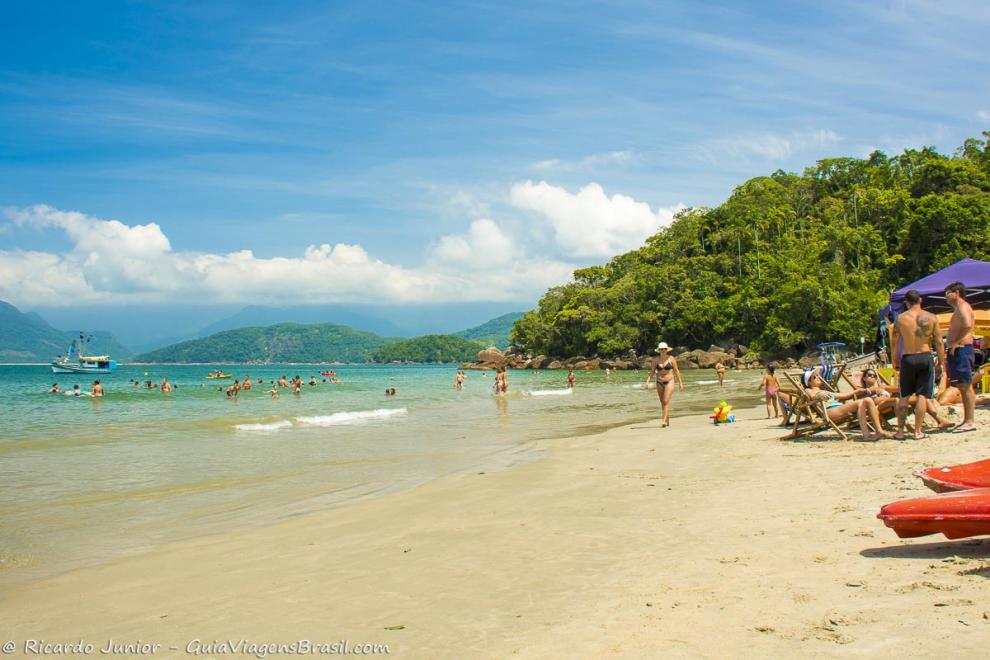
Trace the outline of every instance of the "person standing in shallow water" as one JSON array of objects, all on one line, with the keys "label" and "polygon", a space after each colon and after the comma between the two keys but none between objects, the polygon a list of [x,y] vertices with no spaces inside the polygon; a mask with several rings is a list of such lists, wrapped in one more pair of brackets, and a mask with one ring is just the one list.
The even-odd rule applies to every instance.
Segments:
[{"label": "person standing in shallow water", "polygon": [[675,359],[670,354],[670,346],[665,342],[661,341],[655,351],[660,355],[653,361],[647,380],[647,385],[654,380],[661,407],[662,419],[661,427],[668,427],[670,414],[671,404],[674,388],[674,381],[676,377],[680,390],[684,390],[683,381]]},{"label": "person standing in shallow water", "polygon": [[573,388],[575,383],[575,374],[572,368],[569,372],[567,380],[568,380],[568,388]]},{"label": "person standing in shallow water", "polygon": [[724,364],[720,361],[716,363],[715,368],[719,386],[724,388],[724,377],[726,368]]}]

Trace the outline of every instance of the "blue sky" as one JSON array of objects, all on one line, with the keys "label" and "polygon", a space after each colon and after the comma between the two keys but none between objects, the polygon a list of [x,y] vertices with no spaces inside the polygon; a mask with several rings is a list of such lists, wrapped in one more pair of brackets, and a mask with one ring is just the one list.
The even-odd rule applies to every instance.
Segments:
[{"label": "blue sky", "polygon": [[717,205],[744,179],[781,169],[798,171],[820,158],[933,145],[946,152],[990,127],[990,80],[983,49],[990,22],[990,6],[981,2],[640,3],[182,2],[25,3],[4,8],[0,28],[0,249],[0,297],[26,308],[133,303],[428,302],[515,300],[529,304],[576,268],[637,246],[682,206]]}]

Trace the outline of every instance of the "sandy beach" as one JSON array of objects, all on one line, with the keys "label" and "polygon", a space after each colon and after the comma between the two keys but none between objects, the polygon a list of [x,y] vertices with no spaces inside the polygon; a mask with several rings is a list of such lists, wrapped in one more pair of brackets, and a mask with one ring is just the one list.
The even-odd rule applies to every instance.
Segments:
[{"label": "sandy beach", "polygon": [[[988,457],[987,433],[939,434],[919,442],[846,442],[827,436],[804,442],[785,442],[760,409],[740,410],[736,424],[715,428],[703,416],[675,418],[669,430],[655,423],[622,427],[598,435],[540,442],[543,459],[499,472],[466,474],[340,509],[303,516],[273,526],[172,544],[150,553],[8,589],[0,603],[3,636],[22,647],[25,638],[54,643],[84,640],[100,650],[108,641],[160,644],[158,657],[181,657],[191,641],[240,640],[256,644],[298,641],[388,644],[391,656],[416,658],[525,657],[892,657],[986,657],[990,612],[985,596],[990,570],[990,539],[948,541],[940,536],[902,542],[874,516],[883,503],[930,493],[911,473],[919,467],[970,461]],[[979,410],[977,421],[985,427],[989,413]]]}]

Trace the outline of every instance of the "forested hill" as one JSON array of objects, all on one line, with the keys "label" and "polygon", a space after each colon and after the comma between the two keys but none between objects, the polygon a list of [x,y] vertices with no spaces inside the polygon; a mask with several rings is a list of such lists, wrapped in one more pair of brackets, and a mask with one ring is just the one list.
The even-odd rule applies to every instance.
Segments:
[{"label": "forested hill", "polygon": [[372,354],[373,361],[385,363],[392,362],[441,363],[474,361],[482,349],[487,345],[479,341],[451,335],[427,335],[421,337],[398,341],[375,350]]},{"label": "forested hill", "polygon": [[186,341],[136,356],[134,361],[162,363],[189,362],[239,363],[252,362],[266,363],[289,362],[309,363],[332,362],[359,363],[369,361],[373,351],[396,340],[330,323],[308,325],[293,323],[283,323],[264,327],[250,327],[220,332],[204,338]]},{"label": "forested hill", "polygon": [[713,342],[736,341],[762,353],[802,350],[824,340],[856,341],[861,335],[872,337],[876,312],[892,290],[965,257],[990,258],[990,130],[980,139],[969,139],[950,157],[931,148],[908,150],[893,158],[876,151],[866,159],[838,158],[823,160],[799,174],[779,172],[747,181],[734,190],[729,199],[717,208],[694,208],[680,212],[671,225],[649,239],[642,248],[613,258],[608,264],[576,270],[572,283],[551,289],[514,327],[510,339],[520,348],[548,355],[615,355],[631,348],[642,354],[662,339],[671,344],[706,347]]},{"label": "forested hill", "polygon": [[503,351],[509,344],[509,335],[514,323],[523,316],[523,312],[515,312],[506,314],[490,320],[484,324],[465,330],[453,333],[454,336],[476,340],[488,345],[493,345]]}]

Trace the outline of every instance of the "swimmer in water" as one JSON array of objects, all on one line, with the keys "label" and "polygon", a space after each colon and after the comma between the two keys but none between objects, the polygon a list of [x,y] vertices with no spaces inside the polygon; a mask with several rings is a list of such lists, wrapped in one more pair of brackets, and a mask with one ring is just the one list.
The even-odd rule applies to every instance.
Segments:
[{"label": "swimmer in water", "polygon": [[94,397],[102,397],[104,394],[104,389],[102,385],[100,380],[95,380],[92,385],[91,390],[91,395]]},{"label": "swimmer in water", "polygon": [[172,386],[168,381],[167,377],[163,377],[163,380],[161,386],[161,392],[165,394],[169,394],[172,390]]}]

